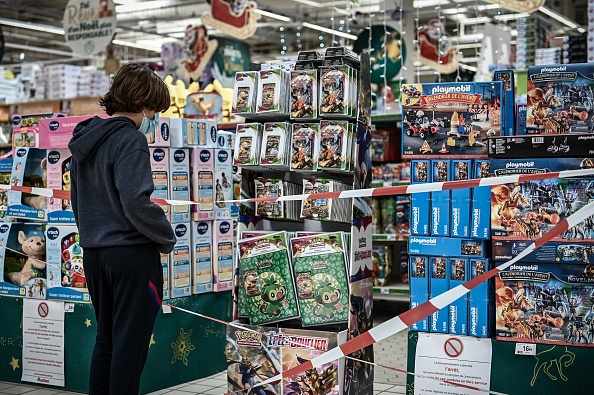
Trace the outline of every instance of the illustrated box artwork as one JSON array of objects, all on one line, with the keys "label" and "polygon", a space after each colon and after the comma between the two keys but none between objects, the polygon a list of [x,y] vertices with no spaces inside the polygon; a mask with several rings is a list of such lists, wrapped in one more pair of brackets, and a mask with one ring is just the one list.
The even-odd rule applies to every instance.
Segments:
[{"label": "illustrated box artwork", "polygon": [[175,234],[177,241],[172,252],[170,254],[170,271],[169,275],[170,281],[170,298],[176,298],[191,295],[191,229],[189,221],[188,223],[178,223],[172,224],[172,228]]},{"label": "illustrated box artwork", "polygon": [[[554,263],[552,262],[575,264],[588,264],[594,261],[594,242],[589,242],[580,241],[578,242],[548,242],[537,249],[531,252],[525,257],[520,259],[520,262]],[[492,240],[492,256],[494,261],[508,261],[514,258],[532,244],[532,241],[504,240]]]},{"label": "illustrated box artwork", "polygon": [[[428,301],[429,297],[429,258],[426,256],[411,256],[409,266],[410,274],[409,278],[410,286],[410,308],[412,309]],[[410,326],[411,330],[428,332],[429,328],[429,317],[426,317]]]},{"label": "illustrated box artwork", "polygon": [[[429,257],[430,281],[429,289],[431,298],[436,297],[449,290],[449,278],[450,274],[449,259],[444,257]],[[435,312],[430,316],[430,332],[437,333],[448,333],[449,310],[449,306],[446,307]]]},{"label": "illustrated box artwork", "polygon": [[318,77],[317,70],[303,70],[299,71],[291,71],[291,86],[290,115],[291,119],[316,119],[318,115]]},{"label": "illustrated box artwork", "polygon": [[262,125],[257,123],[250,123],[248,124],[238,124],[236,131],[234,157],[234,165],[246,167],[249,166],[257,166],[259,163],[261,139],[262,139]]},{"label": "illustrated box artwork", "polygon": [[291,137],[292,141],[291,170],[303,172],[313,172],[317,171],[320,145],[319,123],[294,123],[292,126],[292,133]]},{"label": "illustrated box artwork", "polygon": [[256,94],[259,72],[255,71],[243,71],[239,72],[236,72],[235,76],[234,91],[232,103],[232,114],[251,114],[255,113],[256,99]]},{"label": "illustrated box artwork", "polygon": [[[70,168],[71,170],[71,152],[67,149],[56,149],[54,150],[49,150],[47,154],[47,187],[51,189],[70,191],[71,187]],[[74,216],[72,209],[71,201],[52,197],[48,198],[47,211],[48,209],[47,219],[49,223],[58,223],[75,224]]]}]

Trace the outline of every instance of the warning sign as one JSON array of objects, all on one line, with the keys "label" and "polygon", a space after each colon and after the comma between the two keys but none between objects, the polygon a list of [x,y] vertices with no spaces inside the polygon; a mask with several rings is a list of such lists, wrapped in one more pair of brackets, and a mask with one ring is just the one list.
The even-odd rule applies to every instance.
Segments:
[{"label": "warning sign", "polygon": [[447,340],[446,340],[444,344],[444,350],[447,356],[454,358],[459,357],[463,350],[463,345],[460,339],[456,338],[451,338]]}]

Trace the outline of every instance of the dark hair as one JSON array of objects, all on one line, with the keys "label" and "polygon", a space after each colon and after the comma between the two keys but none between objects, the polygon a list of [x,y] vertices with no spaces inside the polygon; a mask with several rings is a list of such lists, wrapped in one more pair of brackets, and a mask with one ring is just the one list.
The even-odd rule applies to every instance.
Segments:
[{"label": "dark hair", "polygon": [[162,79],[149,68],[135,64],[130,64],[122,66],[113,79],[112,84],[107,94],[100,99],[99,103],[105,110],[108,115],[112,115],[119,112],[130,113],[140,113],[145,109],[149,109],[158,112],[166,111],[170,106],[170,96],[168,87]]}]

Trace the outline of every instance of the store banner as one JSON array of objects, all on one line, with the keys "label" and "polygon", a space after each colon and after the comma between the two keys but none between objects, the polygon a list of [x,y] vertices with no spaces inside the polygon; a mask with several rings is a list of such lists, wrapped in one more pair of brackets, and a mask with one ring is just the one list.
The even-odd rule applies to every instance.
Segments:
[{"label": "store banner", "polygon": [[89,55],[95,54],[104,50],[106,46],[110,43],[115,32],[116,24],[116,16],[114,4],[112,0],[69,0],[64,13],[63,23],[65,40],[74,53]]},{"label": "store banner", "polygon": [[[371,30],[371,46],[370,51],[371,73],[371,83],[376,84],[383,84],[392,80],[401,70],[403,65],[406,60],[406,45],[399,32],[391,27],[380,25],[374,25]],[[369,30],[365,29],[358,37],[354,45],[353,50],[360,55],[363,51],[370,48]]]},{"label": "store banner", "polygon": [[544,5],[545,0],[485,0],[488,2],[496,4],[504,8],[520,13],[537,11],[540,7]]},{"label": "store banner", "polygon": [[223,87],[233,89],[235,81],[235,72],[248,70],[250,62],[250,50],[248,45],[244,42],[232,39],[217,37],[218,46],[212,57],[212,71],[213,78],[219,80]]}]

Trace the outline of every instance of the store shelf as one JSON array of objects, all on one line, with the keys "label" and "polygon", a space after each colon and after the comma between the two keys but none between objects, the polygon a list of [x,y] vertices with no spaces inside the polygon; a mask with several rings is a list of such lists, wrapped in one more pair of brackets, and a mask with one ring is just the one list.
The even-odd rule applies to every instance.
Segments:
[{"label": "store shelf", "polygon": [[377,287],[377,286],[373,288],[374,292],[374,299],[381,300],[399,301],[404,302],[409,302],[410,298],[410,291],[409,284],[397,284],[381,287]]},{"label": "store shelf", "polygon": [[374,234],[371,239],[375,242],[380,242],[399,241],[408,241],[408,239],[410,235],[406,234]]},{"label": "store shelf", "polygon": [[218,123],[217,124],[217,128],[220,130],[235,130],[237,126],[240,122],[220,122]]},{"label": "store shelf", "polygon": [[375,181],[371,183],[371,187],[374,188],[382,187],[395,186],[410,185],[410,181]]},{"label": "store shelf", "polygon": [[402,113],[396,113],[392,114],[384,114],[372,115],[371,119],[372,123],[383,122],[396,122],[401,121],[402,117]]}]

